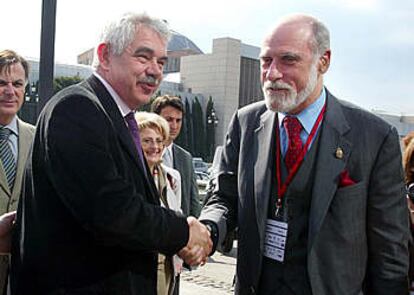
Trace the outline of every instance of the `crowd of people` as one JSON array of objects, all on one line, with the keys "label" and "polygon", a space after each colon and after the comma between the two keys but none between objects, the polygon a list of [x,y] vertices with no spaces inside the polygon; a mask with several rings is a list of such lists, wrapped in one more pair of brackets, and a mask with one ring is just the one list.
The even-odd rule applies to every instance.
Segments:
[{"label": "crowd of people", "polygon": [[179,295],[179,275],[183,267],[204,265],[212,254],[222,246],[227,234],[237,228],[238,241],[235,295],[315,295],[350,294],[401,295],[409,293],[409,279],[413,279],[409,253],[412,249],[409,219],[414,220],[414,206],[405,189],[414,181],[414,141],[411,136],[406,136],[403,159],[397,129],[374,115],[335,97],[323,83],[331,61],[330,34],[326,25],[312,15],[296,14],[280,19],[265,37],[260,52],[261,83],[265,99],[236,110],[228,128],[219,167],[209,199],[200,207],[191,155],[173,142],[180,133],[184,109],[180,98],[167,95],[157,97],[152,104],[152,112],[136,112],[139,107],[149,103],[162,80],[170,32],[166,22],[145,14],[128,13],[108,24],[104,29],[96,51],[95,71],[87,80],[62,90],[49,100],[41,112],[35,127],[21,121],[16,114],[24,100],[24,90],[28,80],[28,63],[12,50],[0,51],[0,212],[0,264],[0,293],[13,295],[68,294]]}]

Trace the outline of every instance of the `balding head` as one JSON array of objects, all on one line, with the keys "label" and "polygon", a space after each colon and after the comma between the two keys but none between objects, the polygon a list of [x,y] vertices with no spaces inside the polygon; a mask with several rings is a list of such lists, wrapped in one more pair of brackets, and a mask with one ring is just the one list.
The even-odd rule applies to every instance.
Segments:
[{"label": "balding head", "polygon": [[273,35],[276,31],[288,28],[292,29],[297,32],[301,32],[303,37],[307,36],[306,37],[312,50],[315,55],[320,56],[325,52],[330,49],[330,33],[325,24],[313,16],[304,14],[295,14],[284,17],[278,21],[266,38],[267,39]]}]

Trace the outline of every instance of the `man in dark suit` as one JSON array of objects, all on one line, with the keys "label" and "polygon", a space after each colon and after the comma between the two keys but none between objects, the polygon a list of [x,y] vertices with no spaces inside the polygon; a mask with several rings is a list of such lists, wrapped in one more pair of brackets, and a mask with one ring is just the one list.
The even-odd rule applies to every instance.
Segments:
[{"label": "man in dark suit", "polygon": [[12,294],[32,294],[156,294],[156,282],[157,252],[170,255],[178,252],[190,264],[200,264],[211,247],[208,230],[193,218],[188,218],[161,207],[155,186],[142,153],[137,125],[132,112],[141,105],[147,103],[162,79],[162,70],[166,60],[166,47],[169,36],[169,30],[164,22],[144,14],[126,14],[120,19],[108,25],[97,48],[98,63],[95,73],[88,79],[78,85],[64,89],[49,101],[40,115],[34,143],[26,173],[25,190],[19,205],[12,255]]},{"label": "man in dark suit", "polygon": [[181,183],[182,197],[181,206],[183,213],[187,216],[193,216],[198,217],[200,213],[201,208],[197,185],[192,160],[192,155],[186,150],[174,143],[174,140],[179,136],[181,129],[184,110],[183,104],[180,98],[172,96],[165,95],[156,98],[152,104],[152,111],[160,115],[166,119],[169,124],[170,130],[170,136],[169,140],[166,144],[163,157],[163,163],[168,166],[174,168],[180,172],[181,176]]},{"label": "man in dark suit", "polygon": [[252,104],[237,111],[230,124],[226,139],[215,192],[202,211],[200,220],[208,225],[218,235],[215,244],[223,239],[227,232],[238,226],[238,254],[235,294],[281,295],[306,294],[320,295],[407,294],[408,253],[407,249],[408,231],[407,211],[403,185],[399,141],[395,128],[366,111],[338,100],[323,87],[323,76],[328,70],[331,54],[328,29],[318,20],[308,15],[295,15],[283,19],[264,40],[261,52],[261,79],[266,101]]}]

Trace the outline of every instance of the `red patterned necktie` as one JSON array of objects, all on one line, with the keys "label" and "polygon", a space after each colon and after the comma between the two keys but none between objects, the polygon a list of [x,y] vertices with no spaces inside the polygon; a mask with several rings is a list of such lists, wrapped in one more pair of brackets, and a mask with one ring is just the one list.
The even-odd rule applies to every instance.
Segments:
[{"label": "red patterned necktie", "polygon": [[285,163],[289,173],[297,161],[302,150],[303,145],[302,141],[300,137],[300,133],[302,129],[302,125],[296,117],[286,116],[284,119],[283,123],[288,136],[288,148],[285,157]]}]

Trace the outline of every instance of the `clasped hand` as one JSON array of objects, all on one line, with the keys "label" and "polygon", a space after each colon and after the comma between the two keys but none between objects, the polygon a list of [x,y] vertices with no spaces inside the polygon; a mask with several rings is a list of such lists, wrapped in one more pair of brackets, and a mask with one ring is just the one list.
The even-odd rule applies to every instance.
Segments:
[{"label": "clasped hand", "polygon": [[0,216],[0,254],[6,254],[10,252],[11,245],[11,241],[13,225],[16,215],[16,211],[13,211]]},{"label": "clasped hand", "polygon": [[207,260],[208,255],[211,253],[213,244],[210,237],[210,233],[204,224],[200,223],[196,218],[192,217],[188,217],[187,220],[189,227],[189,239],[187,244],[184,248],[179,251],[178,255],[188,264],[192,266],[200,265],[204,265]]}]

